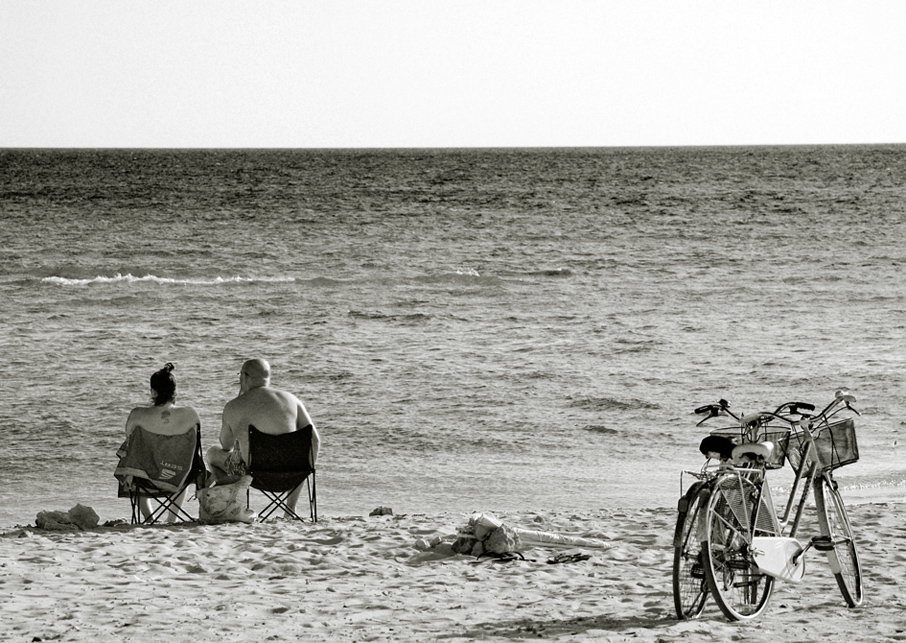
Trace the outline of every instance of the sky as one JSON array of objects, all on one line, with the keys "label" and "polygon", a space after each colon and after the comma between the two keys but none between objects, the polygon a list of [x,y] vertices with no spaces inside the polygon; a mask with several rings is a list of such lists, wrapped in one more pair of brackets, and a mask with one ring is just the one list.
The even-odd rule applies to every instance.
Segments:
[{"label": "sky", "polygon": [[0,0],[0,147],[326,148],[513,147],[906,143],[906,1],[592,0]]}]

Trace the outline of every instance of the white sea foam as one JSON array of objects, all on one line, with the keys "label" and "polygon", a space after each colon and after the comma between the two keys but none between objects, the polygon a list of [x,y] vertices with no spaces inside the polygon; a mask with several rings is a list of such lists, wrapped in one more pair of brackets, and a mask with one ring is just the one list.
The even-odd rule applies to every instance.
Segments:
[{"label": "white sea foam", "polygon": [[150,274],[139,277],[129,274],[123,275],[118,273],[112,276],[105,276],[101,275],[91,278],[70,278],[59,276],[44,277],[41,282],[65,286],[84,286],[94,284],[136,283],[154,283],[165,285],[215,286],[225,284],[248,283],[290,283],[296,280],[291,277],[244,277],[236,276],[224,278],[219,276],[214,278],[180,278],[162,277]]}]

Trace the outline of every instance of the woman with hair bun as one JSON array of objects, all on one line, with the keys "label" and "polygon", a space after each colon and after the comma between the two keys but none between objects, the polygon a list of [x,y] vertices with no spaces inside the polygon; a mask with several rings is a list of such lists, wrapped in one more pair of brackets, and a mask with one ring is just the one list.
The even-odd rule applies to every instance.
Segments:
[{"label": "woman with hair bun", "polygon": [[[168,362],[164,367],[153,374],[150,379],[152,407],[138,407],[132,410],[127,420],[125,430],[127,438],[136,428],[140,427],[151,433],[163,435],[180,435],[201,424],[196,410],[187,406],[180,407],[175,405],[176,399],[176,381],[172,374],[175,365]],[[139,502],[140,509],[145,519],[152,514],[148,497],[140,497]],[[185,492],[173,501],[177,507],[181,507]],[[167,522],[174,522],[177,518],[177,513],[170,511]]]}]

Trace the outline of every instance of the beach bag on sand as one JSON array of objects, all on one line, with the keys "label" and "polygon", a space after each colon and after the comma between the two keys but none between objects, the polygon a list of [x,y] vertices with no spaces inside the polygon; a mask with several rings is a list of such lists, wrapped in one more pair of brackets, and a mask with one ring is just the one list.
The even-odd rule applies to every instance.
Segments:
[{"label": "beach bag on sand", "polygon": [[199,522],[205,524],[214,524],[230,522],[238,522],[251,523],[255,521],[258,514],[247,507],[247,491],[253,478],[247,474],[235,483],[224,485],[218,485],[198,490],[196,495],[199,503]]}]

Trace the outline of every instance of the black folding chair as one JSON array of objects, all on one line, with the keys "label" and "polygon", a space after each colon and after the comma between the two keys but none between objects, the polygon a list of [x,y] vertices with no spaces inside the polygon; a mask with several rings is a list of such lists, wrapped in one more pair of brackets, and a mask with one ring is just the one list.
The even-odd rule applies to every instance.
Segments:
[{"label": "black folding chair", "polygon": [[[173,512],[181,522],[197,520],[176,503],[176,499],[187,491],[189,486],[204,487],[206,472],[202,452],[200,424],[184,434],[169,436],[150,433],[139,427],[134,432],[145,432],[140,441],[151,449],[139,457],[146,458],[146,464],[136,467],[136,460],[123,458],[115,474],[120,481],[118,497],[127,497],[131,500],[131,524],[153,524],[159,521],[168,513]],[[193,453],[189,461],[187,452],[184,459],[172,458],[173,450],[166,447],[168,443],[177,445],[181,442],[190,449],[190,432],[194,438]],[[173,469],[173,477],[183,482],[175,486],[161,482],[160,469]],[[144,496],[154,502],[155,507],[146,519],[140,509],[140,500]],[[186,462],[191,462],[184,480],[181,475]],[[126,449],[135,443],[134,438],[126,441]],[[124,477],[127,472],[130,478]]]},{"label": "black folding chair", "polygon": [[309,504],[311,522],[317,522],[316,476],[312,446],[312,428],[309,424],[303,429],[289,433],[277,435],[266,434],[251,426],[249,428],[249,471],[253,478],[250,487],[260,491],[266,496],[269,502],[263,510],[259,512],[259,519],[264,521],[276,511],[281,509],[294,519],[304,521],[296,511],[288,506],[287,500],[301,485],[306,485]]}]

